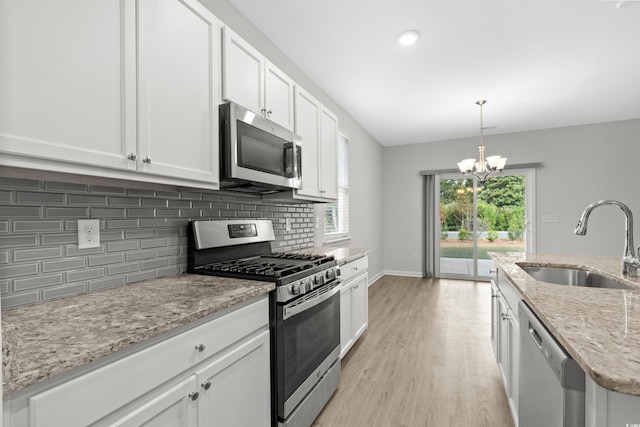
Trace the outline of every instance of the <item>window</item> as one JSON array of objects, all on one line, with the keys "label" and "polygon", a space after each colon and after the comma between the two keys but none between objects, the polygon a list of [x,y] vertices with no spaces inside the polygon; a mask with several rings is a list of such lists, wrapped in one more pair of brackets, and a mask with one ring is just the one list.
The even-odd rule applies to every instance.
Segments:
[{"label": "window", "polygon": [[348,237],[349,231],[349,196],[348,163],[348,139],[343,135],[339,133],[338,142],[338,201],[325,204],[324,219],[324,231],[325,239],[333,240]]}]

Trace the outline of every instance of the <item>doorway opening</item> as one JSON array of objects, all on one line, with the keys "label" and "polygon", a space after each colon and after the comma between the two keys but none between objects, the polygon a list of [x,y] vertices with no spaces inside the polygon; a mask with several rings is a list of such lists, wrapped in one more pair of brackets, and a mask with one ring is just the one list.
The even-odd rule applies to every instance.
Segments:
[{"label": "doorway opening", "polygon": [[458,174],[440,175],[435,183],[439,201],[435,207],[435,218],[440,220],[436,227],[434,247],[436,254],[436,277],[457,278],[476,280],[490,280],[491,260],[487,252],[534,252],[534,245],[532,229],[533,207],[533,170],[511,170],[488,179],[483,183],[472,177],[462,177]]}]

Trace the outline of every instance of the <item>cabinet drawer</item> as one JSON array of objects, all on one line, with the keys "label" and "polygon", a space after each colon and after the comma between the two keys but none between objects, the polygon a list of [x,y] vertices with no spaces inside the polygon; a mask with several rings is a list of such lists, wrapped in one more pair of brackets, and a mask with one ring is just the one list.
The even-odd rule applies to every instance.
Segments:
[{"label": "cabinet drawer", "polygon": [[341,280],[344,282],[348,280],[358,274],[362,272],[367,270],[368,266],[368,256],[364,256],[353,261],[349,262],[345,264],[340,267],[341,276]]},{"label": "cabinet drawer", "polygon": [[265,295],[262,299],[172,337],[34,396],[29,399],[28,408],[31,427],[58,426],[72,427],[89,425],[181,373],[190,370],[197,364],[247,336],[257,330],[268,327],[268,299]]},{"label": "cabinet drawer", "polygon": [[516,318],[518,318],[518,304],[522,298],[500,269],[496,269],[495,277],[496,283],[499,289],[502,293],[509,307],[513,313]]}]

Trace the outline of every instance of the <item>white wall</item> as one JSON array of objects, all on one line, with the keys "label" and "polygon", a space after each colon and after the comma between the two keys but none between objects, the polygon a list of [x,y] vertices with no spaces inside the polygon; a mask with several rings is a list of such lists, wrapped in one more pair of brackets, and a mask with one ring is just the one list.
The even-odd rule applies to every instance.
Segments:
[{"label": "white wall", "polygon": [[374,277],[383,271],[382,209],[382,183],[383,147],[320,88],[312,81],[274,45],[246,18],[226,0],[199,0],[208,8],[225,24],[247,41],[338,116],[339,130],[349,138],[350,146],[350,221],[352,240],[342,246],[369,248],[369,277]]},{"label": "white wall", "polygon": [[[621,256],[624,242],[624,216],[616,207],[603,206],[591,214],[587,236],[581,237],[572,234],[579,216],[588,204],[599,199],[616,199],[628,205],[640,219],[640,119],[633,120],[501,135],[486,135],[485,142],[488,155],[497,154],[508,157],[508,164],[542,162],[544,166],[536,172],[536,226],[537,253],[567,253]],[[384,153],[384,270],[420,274],[422,270],[422,180],[418,171],[454,168],[461,158],[476,157],[479,138],[464,139],[385,148]],[[560,220],[556,223],[541,223],[541,216],[555,213]],[[638,243],[640,227],[638,221],[635,236]]]}]

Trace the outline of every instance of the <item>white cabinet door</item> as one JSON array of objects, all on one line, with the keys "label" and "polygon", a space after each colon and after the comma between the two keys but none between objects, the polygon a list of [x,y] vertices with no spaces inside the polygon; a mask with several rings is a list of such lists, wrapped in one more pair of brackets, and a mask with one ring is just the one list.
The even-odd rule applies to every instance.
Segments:
[{"label": "white cabinet door", "polygon": [[320,144],[321,148],[320,159],[321,183],[321,192],[323,197],[330,199],[337,200],[338,196],[337,165],[338,121],[336,115],[327,109],[323,107],[321,113]]},{"label": "white cabinet door", "polygon": [[271,423],[270,392],[270,379],[269,332],[265,330],[255,337],[221,356],[216,356],[212,362],[197,372],[201,395],[201,400],[199,404],[199,420],[201,426],[245,427],[270,427]]},{"label": "white cabinet door", "polygon": [[265,88],[264,107],[266,110],[266,117],[279,125],[291,130],[294,129],[294,90],[295,84],[292,79],[285,74],[269,61],[265,61]]},{"label": "white cabinet door", "polygon": [[139,402],[131,412],[114,421],[103,423],[98,422],[97,424],[112,427],[198,427],[197,408],[199,397],[195,375],[190,375],[175,385],[163,386],[151,393],[151,397],[145,399],[144,403]]},{"label": "white cabinet door", "polygon": [[347,263],[341,266],[341,273],[343,280],[341,291],[341,323],[340,327],[341,337],[341,358],[345,355],[357,340],[364,332],[368,326],[368,275],[367,270],[369,257],[365,256]]},{"label": "white cabinet door", "polygon": [[354,281],[353,294],[353,330],[355,341],[359,338],[366,329],[368,325],[368,274],[363,274]]},{"label": "white cabinet door", "polygon": [[224,26],[223,33],[223,69],[222,88],[223,98],[228,101],[234,102],[290,130],[294,129],[294,90],[295,84],[293,80],[271,63],[259,52],[229,28]]},{"label": "white cabinet door", "polygon": [[503,288],[508,295],[510,290],[504,288],[508,285],[501,282],[498,287],[492,280],[492,344],[508,401],[514,422],[517,427],[518,419],[519,368],[519,324],[518,319],[501,290]]},{"label": "white cabinet door", "polygon": [[499,292],[498,287],[493,280],[491,283],[491,343],[496,361],[500,360],[499,359],[499,331],[500,319]]},{"label": "white cabinet door", "polygon": [[61,171],[75,163],[94,165],[106,168],[135,169],[135,162],[127,161],[127,155],[135,151],[136,120],[135,83],[135,3],[130,0],[61,0],[52,2],[34,0],[0,1],[0,126],[0,157],[5,165],[24,166],[25,159],[34,161],[53,160],[59,161]]},{"label": "white cabinet door", "polygon": [[337,146],[338,128],[337,117],[312,96],[299,87],[295,87],[295,121],[294,132],[301,138],[302,154],[302,187],[295,192],[296,198],[325,202],[331,202],[337,200],[338,195],[337,186]]},{"label": "white cabinet door", "polygon": [[498,328],[498,340],[499,338],[498,346],[499,350],[498,355],[498,365],[505,389],[508,393],[509,384],[507,379],[508,375],[508,361],[509,343],[508,339],[509,335],[509,322],[507,318],[508,314],[508,307],[502,294],[499,294],[498,300],[498,304],[500,316],[500,322]]},{"label": "white cabinet door", "polygon": [[354,343],[355,339],[353,332],[354,327],[353,324],[353,284],[345,284],[341,290],[340,311],[340,323],[341,345],[341,359],[345,355]]},{"label": "white cabinet door", "polygon": [[519,378],[519,323],[512,310],[509,308],[508,329],[508,340],[509,344],[508,355],[508,382],[509,386],[508,395],[508,400],[514,422],[518,426],[518,410]]},{"label": "white cabinet door", "polygon": [[300,195],[316,197],[320,197],[320,174],[319,170],[320,166],[318,154],[319,153],[320,123],[320,113],[322,106],[316,99],[300,88],[296,86],[295,95],[295,133],[301,138],[302,156],[302,187],[296,192]]},{"label": "white cabinet door", "polygon": [[217,19],[205,8],[195,0],[138,0],[139,108],[139,147],[138,160],[139,172],[206,182],[218,182],[218,87],[219,25]]},{"label": "white cabinet door", "polygon": [[222,86],[223,98],[228,101],[234,102],[260,115],[263,113],[264,98],[264,58],[260,53],[227,27],[223,27],[223,65]]}]

